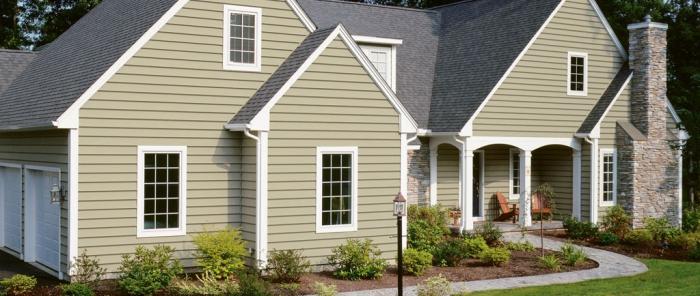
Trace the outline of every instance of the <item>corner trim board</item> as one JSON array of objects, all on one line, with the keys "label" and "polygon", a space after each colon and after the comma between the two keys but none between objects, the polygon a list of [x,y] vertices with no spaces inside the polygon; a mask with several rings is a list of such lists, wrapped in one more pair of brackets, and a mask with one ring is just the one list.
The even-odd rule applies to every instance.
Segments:
[{"label": "corner trim board", "polygon": [[75,260],[78,256],[78,235],[79,211],[78,212],[79,203],[79,129],[71,129],[69,132],[69,175],[69,214],[68,245],[68,259],[67,264],[69,269],[67,274],[70,276],[74,275],[75,271],[72,267]]}]

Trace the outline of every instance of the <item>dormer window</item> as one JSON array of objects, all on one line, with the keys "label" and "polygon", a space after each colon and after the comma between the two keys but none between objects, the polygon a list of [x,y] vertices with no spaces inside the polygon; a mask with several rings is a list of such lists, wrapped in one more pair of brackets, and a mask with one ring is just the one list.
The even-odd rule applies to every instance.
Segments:
[{"label": "dormer window", "polygon": [[246,71],[261,71],[261,43],[262,11],[260,8],[224,5],[224,33],[223,44],[224,50],[223,54],[224,58],[223,65],[225,70]]},{"label": "dormer window", "polygon": [[579,53],[569,52],[568,57],[568,66],[567,89],[567,94],[574,96],[587,96],[588,72],[588,57],[587,53]]},{"label": "dormer window", "polygon": [[352,36],[359,43],[360,47],[369,60],[380,75],[395,92],[396,90],[396,72],[397,46],[402,45],[402,40],[376,37],[362,36]]}]

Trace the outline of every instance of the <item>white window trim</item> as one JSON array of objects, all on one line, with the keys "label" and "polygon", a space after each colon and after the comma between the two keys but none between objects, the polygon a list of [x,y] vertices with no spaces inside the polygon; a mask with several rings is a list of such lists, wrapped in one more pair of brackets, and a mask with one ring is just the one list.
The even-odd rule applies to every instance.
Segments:
[{"label": "white window trim", "polygon": [[509,188],[508,186],[509,194],[509,200],[519,200],[520,196],[520,194],[514,194],[513,191],[513,178],[516,177],[520,177],[518,176],[513,176],[513,168],[514,170],[513,161],[513,156],[516,155],[520,156],[520,149],[512,148],[509,151],[509,170],[508,174],[509,178]]},{"label": "white window trim", "polygon": [[[617,158],[617,153],[616,149],[612,148],[606,148],[600,149],[599,160],[599,172],[598,176],[599,182],[599,205],[602,207],[609,207],[617,205],[617,175],[618,171]],[[613,197],[612,201],[605,201],[603,192],[604,190],[603,181],[604,183],[604,156],[607,154],[613,154],[613,191],[612,193]]]},{"label": "white window trim", "polygon": [[[317,147],[316,164],[316,233],[328,233],[347,232],[358,231],[358,189],[358,147]],[[351,224],[343,225],[336,225],[324,226],[322,223],[322,185],[323,161],[322,156],[325,154],[352,154],[352,184],[351,188],[352,192],[351,197],[351,202],[352,206],[351,211]]]},{"label": "white window trim", "polygon": [[[369,48],[383,50],[388,54],[391,59],[391,64],[386,66],[390,67],[391,72],[389,79],[391,81],[386,81],[391,88],[396,94],[397,86],[397,72],[396,74],[397,66],[397,51],[396,44],[376,43],[371,43],[363,42],[360,46],[363,52],[366,56],[365,48]],[[384,78],[383,77],[380,73],[380,77]]]},{"label": "white window trim", "polygon": [[[588,68],[589,64],[588,53],[578,52],[568,52],[567,59],[567,83],[566,87],[567,91],[567,95],[572,96],[588,96],[588,87],[589,81]],[[584,59],[584,91],[577,91],[571,90],[571,61],[572,57],[579,57]]]},{"label": "white window trim", "polygon": [[[236,71],[259,72],[261,71],[262,47],[262,21],[263,13],[262,8],[231,5],[224,5],[223,16],[224,23],[223,32],[223,69],[226,70]],[[230,51],[230,15],[234,13],[252,14],[256,16],[255,31],[255,64],[237,63],[231,62],[229,57]]]},{"label": "white window trim", "polygon": [[[187,196],[187,146],[138,146],[137,169],[137,238],[154,237],[179,236],[186,236]],[[148,230],[144,229],[144,223],[143,219],[144,213],[144,180],[145,176],[144,171],[145,162],[144,157],[144,153],[180,153],[180,191],[179,214],[179,228],[175,229],[158,229]]]}]

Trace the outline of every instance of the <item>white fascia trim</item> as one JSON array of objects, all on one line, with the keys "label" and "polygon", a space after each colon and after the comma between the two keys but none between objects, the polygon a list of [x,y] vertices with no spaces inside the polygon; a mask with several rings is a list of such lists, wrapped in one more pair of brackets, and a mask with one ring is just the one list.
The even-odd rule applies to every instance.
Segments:
[{"label": "white fascia trim", "polygon": [[[359,155],[358,151],[358,147],[317,147],[316,156],[316,207],[315,211],[316,221],[316,233],[327,233],[350,232],[357,231],[358,229],[358,174],[359,169],[358,164],[359,163],[358,159]],[[351,211],[351,224],[343,225],[336,225],[324,226],[322,223],[322,203],[323,199],[322,192],[323,155],[326,154],[352,154],[352,175],[351,179],[352,185],[351,189],[352,193],[351,198],[351,202],[352,206]]]},{"label": "white fascia trim", "polygon": [[481,111],[483,110],[495,93],[501,86],[514,69],[538,38],[559,11],[563,6],[566,0],[561,0],[561,1],[551,14],[514,61],[491,91],[472,115],[460,132],[459,134],[463,136],[471,136],[473,133],[473,122]]},{"label": "white fascia trim", "polygon": [[85,103],[125,65],[152,37],[178,12],[190,1],[188,0],[180,0],[175,4],[145,33],[96,81],[53,123],[54,127],[69,129],[79,127],[79,111]]},{"label": "white fascia trim", "polygon": [[514,200],[519,200],[520,196],[520,193],[515,194],[514,192],[513,194],[513,185],[514,187],[513,180],[514,179],[513,172],[514,167],[513,165],[514,155],[516,154],[520,157],[520,149],[516,148],[513,148],[509,149],[509,170],[508,174],[509,178],[509,189],[508,196],[509,200],[513,201]]},{"label": "white fascia trim", "polygon": [[240,124],[236,123],[238,124],[226,124],[225,123],[224,128],[231,131],[242,131],[251,129],[249,124]]},{"label": "white fascia trim", "polygon": [[577,136],[581,135],[585,137],[589,136],[593,136],[600,137],[600,128],[602,123],[619,98],[625,90],[633,77],[633,74],[630,74],[618,92],[613,99],[613,100],[606,109],[594,127],[590,134],[582,134],[576,133]]},{"label": "white fascia trim", "polygon": [[253,130],[269,130],[269,115],[270,111],[276,104],[325,50],[333,41],[336,37],[340,37],[348,47],[353,54],[365,69],[376,84],[395,109],[401,115],[400,124],[400,132],[415,133],[418,125],[398,99],[392,88],[384,80],[364,54],[361,49],[342,25],[339,25],[309,57],[251,121],[249,127]]},{"label": "white fascia trim", "polygon": [[[589,81],[588,68],[589,62],[588,53],[582,52],[568,52],[567,57],[567,83],[566,87],[568,96],[588,96],[588,87]],[[579,91],[571,90],[571,58],[573,57],[584,58],[584,87],[583,91]]]},{"label": "white fascia trim", "polygon": [[[187,146],[138,146],[137,151],[137,238],[157,237],[180,236],[186,235],[187,209]],[[175,229],[160,229],[148,230],[144,229],[144,176],[145,178],[144,169],[145,162],[144,153],[180,153],[180,177],[179,228]]]},{"label": "white fascia trim", "polygon": [[296,0],[286,0],[287,3],[304,25],[309,31],[310,32],[314,32],[317,28],[313,22],[301,7]]},{"label": "white fascia trim", "polygon": [[76,272],[73,268],[73,264],[78,256],[78,233],[79,213],[78,209],[79,203],[79,170],[79,129],[70,129],[69,134],[69,189],[69,198],[68,202],[69,206],[68,237],[68,275],[72,276]]},{"label": "white fascia trim", "polygon": [[387,38],[368,36],[356,35],[352,35],[352,37],[356,42],[361,43],[365,43],[381,45],[400,45],[404,44],[402,39],[397,39]]},{"label": "white fascia trim", "polygon": [[589,0],[590,3],[604,27],[615,44],[619,52],[626,61],[628,59],[628,55],[624,47],[617,36],[607,20],[605,16],[595,0]]},{"label": "white fascia trim", "polygon": [[[682,124],[682,120],[668,98],[665,98],[666,105],[673,118],[675,123],[678,125],[678,124]],[[687,131],[682,125],[678,128],[679,130],[679,137],[681,141],[685,141],[689,139],[690,137]]]},{"label": "white fascia trim", "polygon": [[[601,207],[611,207],[617,204],[617,154],[616,149],[612,148],[601,148],[598,161],[599,163],[599,172],[598,174],[599,184],[598,188],[599,192],[599,203]],[[604,156],[607,154],[613,154],[613,192],[612,190],[613,197],[613,201],[604,201],[603,187],[604,169]]]},{"label": "white fascia trim", "polygon": [[[222,38],[223,58],[223,70],[249,72],[260,72],[262,68],[262,26],[263,10],[258,7],[254,7],[231,5],[224,5],[223,12],[223,20],[224,22]],[[231,26],[230,21],[231,20],[230,15],[235,13],[251,15],[255,16],[255,46],[254,50],[255,54],[255,59],[254,64],[230,62],[230,30]]]}]

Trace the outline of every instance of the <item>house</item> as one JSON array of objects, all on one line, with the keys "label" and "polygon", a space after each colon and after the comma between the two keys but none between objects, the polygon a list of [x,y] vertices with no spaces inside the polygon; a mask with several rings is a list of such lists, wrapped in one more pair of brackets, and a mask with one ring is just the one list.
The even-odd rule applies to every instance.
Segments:
[{"label": "house", "polygon": [[301,248],[314,264],[323,265],[332,248],[351,238],[370,238],[390,260],[396,253],[392,199],[399,191],[418,204],[440,204],[461,209],[461,229],[472,230],[475,221],[492,219],[499,213],[493,194],[500,191],[521,208],[520,224],[530,226],[531,191],[544,182],[554,187],[557,213],[597,222],[608,206],[620,204],[632,214],[637,227],[644,217],[668,217],[675,223],[680,223],[680,153],[669,144],[688,138],[666,97],[665,25],[649,21],[630,25],[631,47],[627,54],[593,0],[470,0],[429,10],[405,9],[326,0],[105,0],[51,44],[34,53],[0,50],[0,245],[3,250],[63,278],[69,278],[71,263],[82,249],[96,258],[111,272],[116,272],[122,256],[140,245],[166,244],[175,247],[185,266],[194,267],[192,235],[206,231],[238,226],[249,246],[252,259],[265,263],[269,250]]}]

